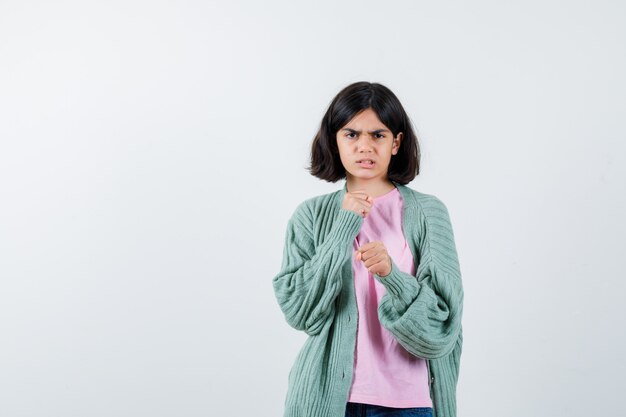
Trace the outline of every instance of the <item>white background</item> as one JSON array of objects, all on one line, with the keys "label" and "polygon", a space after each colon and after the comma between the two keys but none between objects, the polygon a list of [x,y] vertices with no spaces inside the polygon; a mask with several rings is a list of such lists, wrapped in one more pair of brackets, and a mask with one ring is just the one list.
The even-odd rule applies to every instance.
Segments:
[{"label": "white background", "polygon": [[330,2],[256,1],[1,1],[0,17],[0,416],[280,416],[290,367],[307,335],[288,327],[274,297],[271,280],[279,270],[286,221],[297,205],[307,197],[338,190],[344,183],[329,184],[312,177],[305,170],[312,137],[330,100],[344,85],[361,80],[381,82],[396,92],[416,126],[422,148],[422,173],[408,186],[437,196],[449,207],[465,285],[464,345],[458,389],[459,416],[561,416],[612,415],[623,406],[626,343],[620,318],[624,316],[624,237],[626,233],[626,126],[626,7],[619,1]]}]

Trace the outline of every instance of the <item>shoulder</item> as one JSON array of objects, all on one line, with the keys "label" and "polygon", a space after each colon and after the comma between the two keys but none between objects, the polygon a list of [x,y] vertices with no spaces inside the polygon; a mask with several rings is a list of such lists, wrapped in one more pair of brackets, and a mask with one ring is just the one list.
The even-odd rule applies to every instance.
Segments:
[{"label": "shoulder", "polygon": [[425,214],[430,215],[444,212],[447,213],[448,211],[446,204],[437,196],[432,194],[422,193],[418,192],[417,200],[419,207],[423,210]]},{"label": "shoulder", "polygon": [[406,191],[406,195],[410,196],[411,200],[408,204],[416,206],[418,210],[427,215],[435,214],[439,212],[447,212],[447,205],[436,195],[419,191],[416,190],[407,186],[403,186]]},{"label": "shoulder", "polygon": [[329,205],[334,204],[341,190],[311,197],[306,199],[297,205],[292,214],[289,222],[308,228],[312,225],[320,214],[327,212]]},{"label": "shoulder", "polygon": [[448,234],[452,233],[452,224],[447,206],[439,196],[432,194],[414,190],[405,186],[405,194],[408,200],[407,204],[411,207],[406,212],[416,224],[417,230],[421,233]]},{"label": "shoulder", "polygon": [[427,253],[443,265],[449,265],[449,261],[458,264],[458,256],[456,250],[455,237],[447,205],[437,196],[432,194],[420,192],[413,190],[410,193],[414,201],[415,210],[411,212],[416,216],[414,226],[418,236],[418,245],[422,254]]}]

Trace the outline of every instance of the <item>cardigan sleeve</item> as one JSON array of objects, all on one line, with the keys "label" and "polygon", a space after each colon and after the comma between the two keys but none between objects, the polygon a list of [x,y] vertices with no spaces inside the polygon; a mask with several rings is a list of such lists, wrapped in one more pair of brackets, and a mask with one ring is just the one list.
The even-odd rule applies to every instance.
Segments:
[{"label": "cardigan sleeve", "polygon": [[322,243],[316,246],[313,237],[313,224],[310,213],[301,204],[288,222],[284,243],[283,258],[280,271],[273,279],[273,286],[276,298],[288,324],[295,329],[304,331],[309,335],[314,335],[320,332],[327,320],[331,319],[334,308],[335,300],[342,288],[341,269],[350,257],[352,243],[359,231],[363,218],[351,210],[340,208],[327,235]]},{"label": "cardigan sleeve", "polygon": [[376,279],[384,285],[387,291],[379,303],[378,314],[382,325],[389,330],[403,347],[415,356],[428,359],[435,359],[449,355],[461,337],[461,324],[464,296],[459,263],[449,214],[445,205],[434,195],[418,209],[418,228],[420,236],[417,237],[420,260],[415,276],[400,270],[393,260],[390,274],[384,277],[374,275]]}]

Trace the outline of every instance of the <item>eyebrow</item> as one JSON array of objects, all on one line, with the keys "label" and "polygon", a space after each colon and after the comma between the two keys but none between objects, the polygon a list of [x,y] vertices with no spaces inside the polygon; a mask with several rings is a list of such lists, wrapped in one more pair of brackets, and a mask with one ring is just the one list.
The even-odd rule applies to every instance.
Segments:
[{"label": "eyebrow", "polygon": [[[373,134],[384,132],[391,132],[387,129],[376,129],[378,130],[368,131],[368,133]],[[358,131],[350,128],[344,128],[340,130],[343,130],[348,131],[354,133],[358,133],[358,134],[362,133],[362,131]]]}]

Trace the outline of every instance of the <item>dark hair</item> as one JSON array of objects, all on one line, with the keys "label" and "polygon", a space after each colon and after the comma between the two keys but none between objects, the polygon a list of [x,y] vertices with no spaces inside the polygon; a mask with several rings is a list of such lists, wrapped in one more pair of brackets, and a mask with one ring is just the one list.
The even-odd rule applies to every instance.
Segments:
[{"label": "dark hair", "polygon": [[400,132],[404,132],[398,153],[392,156],[388,170],[388,179],[404,185],[410,182],[419,174],[420,152],[416,134],[413,129],[409,118],[398,99],[390,89],[378,83],[362,82],[357,82],[347,86],[338,93],[332,101],[323,118],[319,129],[313,141],[311,151],[311,165],[306,168],[312,175],[329,182],[335,182],[346,177],[346,172],[341,161],[337,144],[336,133],[361,111],[370,108],[376,113],[381,122],[391,130],[394,137]]}]

